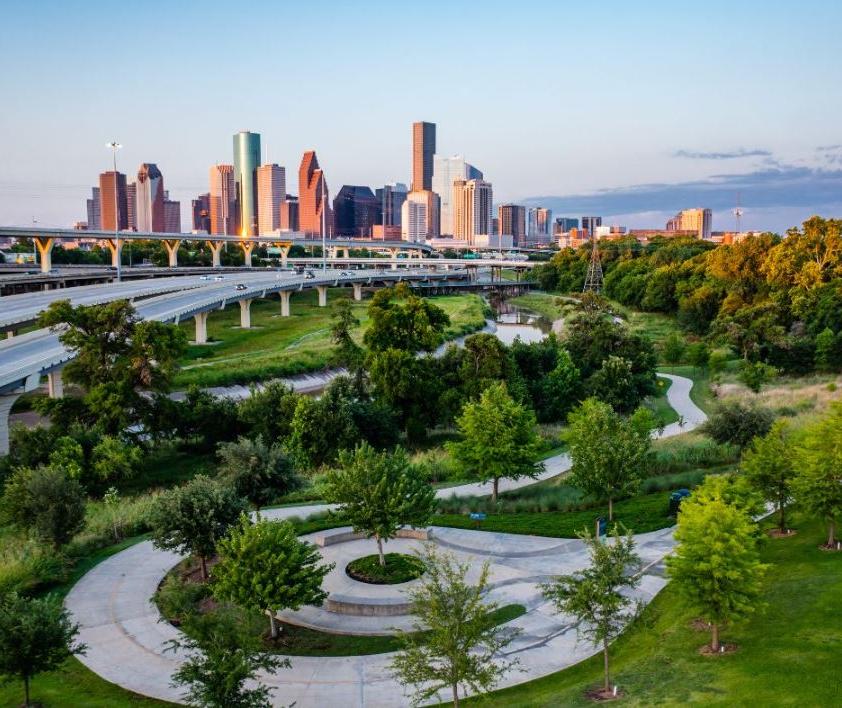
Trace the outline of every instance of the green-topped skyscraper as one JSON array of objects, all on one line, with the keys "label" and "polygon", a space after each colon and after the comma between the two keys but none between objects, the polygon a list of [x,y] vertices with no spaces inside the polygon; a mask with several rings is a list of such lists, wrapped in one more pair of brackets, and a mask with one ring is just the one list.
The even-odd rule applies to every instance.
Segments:
[{"label": "green-topped skyscraper", "polygon": [[240,235],[249,236],[257,235],[258,231],[257,198],[257,176],[256,169],[261,165],[261,157],[260,134],[245,131],[241,131],[233,136],[234,163],[234,173],[237,197],[240,213]]}]

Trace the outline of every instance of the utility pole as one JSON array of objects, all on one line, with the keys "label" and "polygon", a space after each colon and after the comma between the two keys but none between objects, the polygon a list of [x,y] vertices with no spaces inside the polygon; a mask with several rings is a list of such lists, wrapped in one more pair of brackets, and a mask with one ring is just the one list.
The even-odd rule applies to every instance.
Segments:
[{"label": "utility pole", "polygon": [[114,192],[115,232],[115,246],[117,265],[117,282],[121,282],[121,255],[119,237],[119,208],[117,170],[116,156],[118,150],[123,146],[114,140],[105,145],[112,150],[113,156],[114,186]]},{"label": "utility pole", "polygon": [[603,285],[603,275],[596,237],[592,235],[592,249],[590,261],[583,289],[583,292],[601,292]]}]

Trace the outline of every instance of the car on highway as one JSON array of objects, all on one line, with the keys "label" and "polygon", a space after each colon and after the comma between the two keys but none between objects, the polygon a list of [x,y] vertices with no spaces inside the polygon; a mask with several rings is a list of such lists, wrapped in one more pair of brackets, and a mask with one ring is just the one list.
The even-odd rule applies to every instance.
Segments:
[{"label": "car on highway", "polygon": [[217,275],[213,277],[214,282],[215,281],[222,281],[224,278],[225,277],[221,275]]},{"label": "car on highway", "polygon": [[345,271],[344,270],[340,272],[340,276],[343,277],[349,277],[353,274],[349,273],[351,272]]},{"label": "car on highway", "polygon": [[198,278],[202,281],[208,281],[211,279],[210,276],[207,275],[203,275]]},{"label": "car on highway", "polygon": [[240,283],[235,286],[235,290],[239,291],[243,291],[248,289],[248,286],[242,283]]},{"label": "car on highway", "polygon": [[305,279],[314,279],[315,277],[314,273],[311,271],[306,271],[305,275]]}]

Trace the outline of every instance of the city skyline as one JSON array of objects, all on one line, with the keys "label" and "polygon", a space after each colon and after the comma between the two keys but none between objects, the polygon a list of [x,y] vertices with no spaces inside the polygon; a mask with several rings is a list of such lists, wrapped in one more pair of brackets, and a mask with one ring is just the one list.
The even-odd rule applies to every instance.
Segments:
[{"label": "city skyline", "polygon": [[[260,41],[249,41],[236,65],[251,71],[249,81],[234,80],[235,65],[217,67],[214,42],[188,41],[192,55],[175,45],[180,34],[220,36],[235,44],[247,29],[213,4],[199,17],[192,2],[172,9],[150,67],[162,80],[140,84],[130,78],[137,70],[133,44],[162,30],[147,11],[130,27],[105,32],[100,4],[58,6],[52,12],[25,6],[7,14],[4,39],[16,66],[1,79],[16,108],[0,116],[0,214],[4,223],[66,226],[83,217],[79,208],[97,175],[111,166],[103,143],[116,137],[123,143],[117,169],[128,174],[145,161],[159,166],[187,224],[191,199],[207,190],[208,165],[231,162],[230,137],[242,127],[263,135],[262,160],[294,169],[304,150],[314,149],[333,187],[412,182],[406,126],[420,118],[437,124],[437,155],[464,154],[490,176],[497,200],[551,208],[555,214],[600,213],[631,225],[659,225],[683,207],[711,206],[716,228],[731,228],[728,215],[739,192],[745,210],[744,227],[782,230],[814,212],[833,214],[842,202],[842,137],[834,119],[842,109],[842,96],[834,88],[842,63],[834,47],[842,9],[813,1],[793,9],[782,3],[709,4],[695,12],[658,2],[632,8],[615,3],[593,9],[527,1],[506,19],[507,42],[500,42],[502,27],[491,18],[465,23],[467,8],[431,2],[429,17],[410,17],[408,9],[390,13],[367,13],[365,22],[328,3],[338,18],[324,24],[324,47],[353,28],[360,80],[324,83],[339,68],[336,54],[326,49],[282,82],[288,56],[306,49],[307,29],[318,22],[316,9],[255,7],[262,20],[257,37],[270,38],[282,19],[287,50],[275,56]],[[471,78],[490,98],[505,87],[509,100],[481,110],[461,101],[465,83],[443,70],[453,56],[443,50],[458,38],[497,47]],[[558,42],[560,27],[592,27],[596,50],[583,52],[579,42]],[[210,112],[204,110],[210,90],[229,81],[232,94]],[[426,42],[399,43],[397,28],[411,20]],[[681,29],[693,22],[699,42],[689,46]],[[79,92],[78,77],[94,63],[92,82]],[[430,67],[421,75],[412,70],[421,56]],[[149,110],[134,111],[136,105],[155,106],[155,120],[148,120]],[[114,60],[96,63],[93,58],[108,50]],[[359,91],[365,72],[379,81],[365,81],[365,99]],[[390,58],[385,81],[379,76],[386,56]],[[261,90],[274,81],[282,91]],[[491,2],[489,16],[504,6]],[[414,87],[404,92],[402,77]],[[56,39],[44,46],[44,33]]]}]

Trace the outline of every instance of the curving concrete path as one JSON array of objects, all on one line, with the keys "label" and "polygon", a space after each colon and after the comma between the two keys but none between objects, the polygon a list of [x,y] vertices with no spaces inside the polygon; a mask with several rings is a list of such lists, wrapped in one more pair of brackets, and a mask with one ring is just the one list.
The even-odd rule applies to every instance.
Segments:
[{"label": "curving concrete path", "polygon": [[[177,554],[156,550],[149,541],[131,547],[98,564],[75,585],[64,602],[81,628],[79,639],[90,648],[79,660],[104,679],[139,694],[180,703],[181,690],[170,685],[170,676],[184,656],[162,650],[165,643],[181,634],[161,618],[151,598],[166,573],[181,559]],[[557,614],[541,597],[536,584],[557,574],[572,572],[587,565],[587,554],[581,541],[452,529],[433,528],[434,542],[473,562],[488,560],[492,567],[493,598],[500,602],[519,602],[527,606],[527,613],[509,624],[522,632],[508,651],[519,658],[522,670],[503,676],[500,687],[521,683],[552,673],[585,659],[596,651],[592,645],[578,641],[574,621]],[[388,708],[409,705],[411,701],[389,672],[390,654],[355,657],[291,657],[292,667],[261,679],[273,689],[273,699],[279,706],[294,703],[300,708],[319,707],[327,705]],[[646,603],[666,584],[661,563],[673,545],[671,528],[636,536],[639,553],[644,562],[642,582],[635,596]],[[672,383],[667,396],[683,423],[667,426],[660,435],[667,437],[691,430],[704,421],[706,416],[690,399],[691,380],[664,374]],[[515,489],[569,470],[569,456],[559,455],[548,460],[538,480],[502,481],[501,491]],[[326,504],[267,510],[264,515],[279,519],[326,510]],[[490,484],[468,484],[439,491],[437,496],[490,494]],[[323,625],[325,612],[314,609],[314,613],[297,618],[305,623]],[[390,548],[408,549],[416,542],[400,539],[390,542]],[[362,631],[376,632],[378,628],[369,622],[368,629],[356,617],[351,620]],[[354,541],[344,549],[348,555],[358,553]],[[340,558],[345,544],[329,547]],[[395,625],[396,618],[384,618]]]}]

